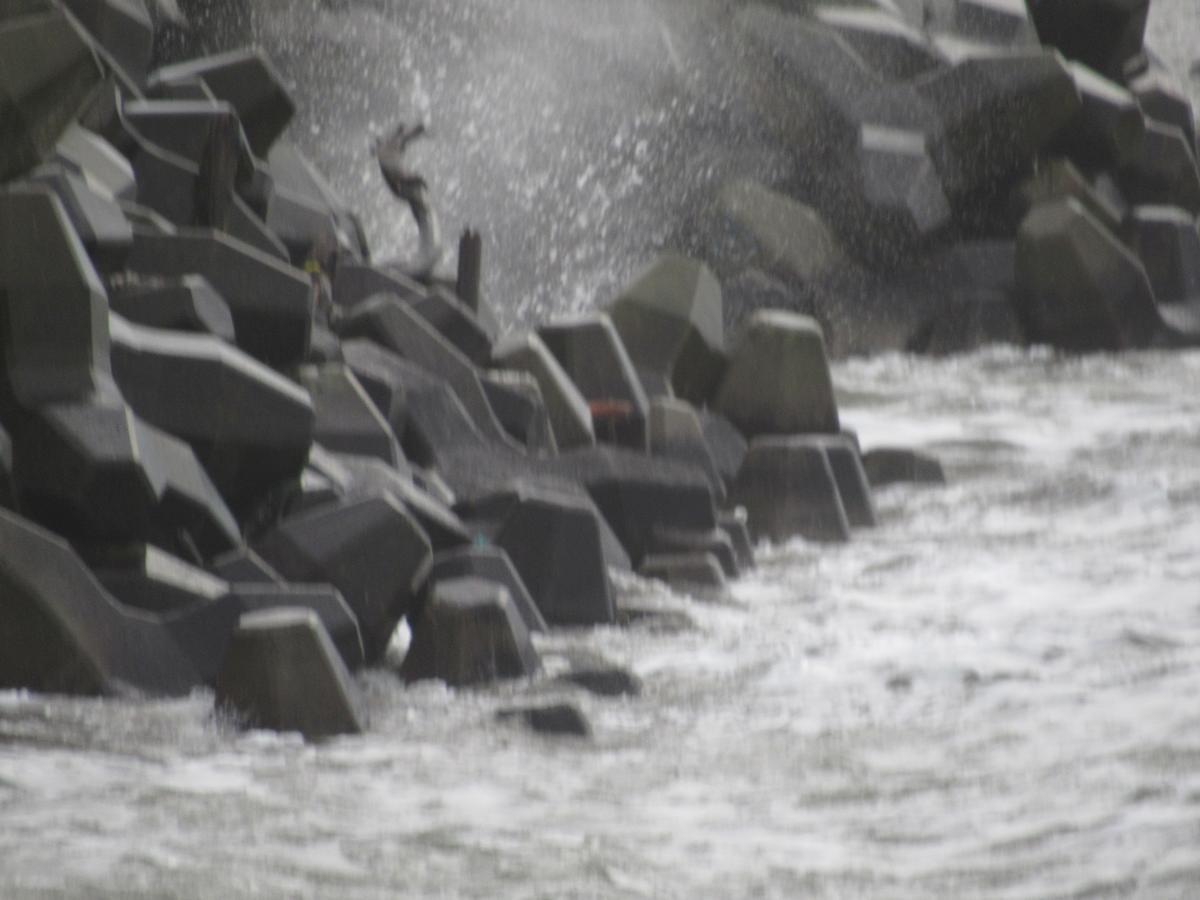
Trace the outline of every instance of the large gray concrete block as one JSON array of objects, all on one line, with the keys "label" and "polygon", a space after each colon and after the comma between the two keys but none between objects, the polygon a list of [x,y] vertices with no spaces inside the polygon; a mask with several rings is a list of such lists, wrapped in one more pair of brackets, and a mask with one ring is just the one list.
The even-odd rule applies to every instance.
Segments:
[{"label": "large gray concrete block", "polygon": [[128,278],[108,285],[109,309],[132,323],[146,327],[212,335],[229,343],[235,342],[234,322],[228,306],[203,276],[187,275],[180,278]]},{"label": "large gray concrete block", "polygon": [[338,322],[337,331],[343,339],[366,338],[421,367],[449,384],[483,436],[502,445],[516,446],[495,417],[481,383],[478,369],[407,303],[393,295],[380,294],[359,303]]},{"label": "large gray concrete block", "polygon": [[286,128],[295,112],[295,106],[283,84],[283,80],[261,50],[250,49],[235,51],[188,61],[158,69],[149,76],[147,86],[200,79],[217,99],[230,103],[236,111],[255,155],[265,158],[276,140]]},{"label": "large gray concrete block", "polygon": [[[368,258],[369,252],[355,218],[342,199],[318,170],[297,147],[285,140],[279,140],[272,145],[268,158],[270,176],[275,188],[302,199],[313,207],[327,212],[336,222],[336,243],[340,256],[344,253],[347,258],[342,261],[353,263]],[[277,220],[272,225],[286,243],[290,242],[287,231]],[[271,208],[268,200],[267,219],[271,219]]]},{"label": "large gray concrete block", "polygon": [[412,640],[401,670],[408,681],[436,678],[456,687],[490,683],[495,680],[530,677],[540,669],[540,661],[527,629],[506,588],[499,583],[472,577],[458,577],[433,583],[428,603],[412,623]]},{"label": "large gray concrete block", "polygon": [[217,683],[216,704],[234,713],[245,727],[300,732],[308,741],[364,732],[364,718],[359,710],[353,683],[317,616],[310,611],[286,608],[247,614],[241,619]]},{"label": "large gray concrete block", "polygon": [[711,529],[697,530],[658,526],[654,528],[651,535],[649,551],[645,558],[652,556],[693,555],[707,555],[716,560],[724,575],[731,578],[739,576],[741,569],[737,551],[730,536],[719,525]]},{"label": "large gray concrete block", "polygon": [[645,426],[648,401],[634,364],[609,316],[604,313],[548,322],[538,328],[538,335],[589,404],[597,439],[629,446],[644,452],[647,448]]},{"label": "large gray concrete block", "polygon": [[703,471],[707,477],[715,500],[719,503],[723,501],[726,493],[724,479],[714,458],[696,409],[684,401],[672,398],[656,397],[651,400],[648,422],[650,455],[693,465]]},{"label": "large gray concrete block", "polygon": [[1142,72],[1129,80],[1128,86],[1145,116],[1159,122],[1179,128],[1184,134],[1190,146],[1196,148],[1196,121],[1193,106],[1178,78],[1163,64],[1152,60],[1150,65]]},{"label": "large gray concrete block", "polygon": [[930,140],[930,153],[941,175],[942,185],[952,202],[961,207],[973,195],[1026,171],[1036,153],[1077,117],[1083,102],[1064,60],[1056,53],[1034,48],[976,54],[965,58],[947,69],[932,74],[915,85],[919,94],[936,108],[940,123]]},{"label": "large gray concrete block", "polygon": [[1175,205],[1183,207],[1194,213],[1200,213],[1200,174],[1195,153],[1195,144],[1177,127],[1146,118],[1141,142],[1134,157],[1121,171],[1121,186],[1130,200],[1136,204]]},{"label": "large gray concrete block", "polygon": [[96,57],[85,39],[58,9],[0,22],[0,180],[7,180],[31,168],[52,151],[59,138],[70,125],[101,83],[103,73]]},{"label": "large gray concrete block", "polygon": [[363,651],[357,621],[336,589],[324,584],[239,583],[216,577],[152,546],[130,545],[114,548],[92,549],[88,562],[97,578],[118,602],[154,615],[177,637],[182,651],[193,659],[195,668],[205,683],[214,685],[240,617],[247,613],[281,607],[304,608],[318,616],[346,665],[355,670],[363,664]]},{"label": "large gray concrete block", "polygon": [[314,409],[308,392],[230,345],[210,336],[143,328],[111,316],[113,374],[131,406],[149,423],[191,444],[222,491],[241,510],[279,482],[296,477],[305,463],[314,434]]},{"label": "large gray concrete block", "polygon": [[643,577],[662,581],[677,590],[720,590],[726,587],[727,583],[724,572],[715,557],[708,553],[680,553],[676,554],[654,554],[646,557],[639,566],[637,573]]},{"label": "large gray concrete block", "polygon": [[744,459],[747,448],[746,438],[728,418],[710,409],[702,409],[697,412],[708,449],[727,489],[735,477]]},{"label": "large gray concrete block", "polygon": [[1200,299],[1200,234],[1194,214],[1177,207],[1163,206],[1140,206],[1133,210],[1128,223],[1128,242],[1144,266],[1158,304],[1181,304]]},{"label": "large gray concrete block", "polygon": [[339,590],[359,621],[367,663],[381,659],[399,620],[409,612],[429,572],[432,555],[429,541],[412,517],[393,499],[384,497],[350,501],[322,508],[282,521],[253,545],[255,550],[274,568],[290,581],[327,582]]},{"label": "large gray concrete block", "polygon": [[402,454],[390,427],[350,369],[343,364],[326,364],[319,366],[302,366],[298,372],[298,381],[310,394],[315,415],[313,435],[316,441],[330,451],[374,457],[392,466],[400,462]]},{"label": "large gray concrete block", "polygon": [[1132,164],[1138,157],[1144,136],[1145,122],[1138,100],[1124,85],[1104,77],[1081,63],[1071,62],[1067,67],[1081,97],[1081,109],[1075,118],[1053,142],[1082,165],[1094,168],[1122,167]]},{"label": "large gray concrete block", "polygon": [[407,457],[422,465],[435,465],[447,450],[460,446],[487,447],[488,443],[458,395],[448,383],[410,360],[404,359],[369,340],[351,339],[342,343],[345,361],[391,425]]},{"label": "large gray concrete block", "polygon": [[481,382],[495,415],[508,434],[522,447],[534,454],[554,455],[557,451],[557,446],[538,382],[528,373],[503,369],[493,369],[481,373]]},{"label": "large gray concrete block", "polygon": [[523,485],[515,485],[510,489],[480,500],[462,513],[508,555],[547,623],[551,625],[586,625],[611,624],[615,621],[616,609],[605,565],[598,514],[588,501],[571,495]]},{"label": "large gray concrete block", "polygon": [[619,447],[597,447],[571,451],[545,463],[545,471],[583,486],[619,539],[634,564],[654,549],[654,530],[664,528],[693,531],[708,531],[716,527],[716,515],[711,487],[703,472],[693,466],[662,459],[653,459]]},{"label": "large gray concrete block", "polygon": [[839,435],[814,437],[812,441],[822,446],[829,460],[848,523],[853,528],[871,528],[877,524],[875,509],[870,489],[870,484],[863,466],[857,441],[850,435],[844,433]]},{"label": "large gray concrete block", "polygon": [[6,386],[19,404],[28,407],[86,396],[97,390],[109,375],[108,309],[104,290],[58,198],[48,188],[39,186],[0,191],[0,294],[4,298],[5,314],[0,320]]},{"label": "large gray concrete block", "polygon": [[757,540],[784,541],[795,537],[824,542],[842,542],[849,539],[850,527],[837,485],[837,481],[821,438],[797,436],[757,438],[751,441],[748,453],[731,494],[732,500],[747,509],[749,528]]},{"label": "large gray concrete block", "polygon": [[150,66],[154,48],[153,22],[142,0],[62,0],[63,4],[80,22],[105,53],[110,64],[114,64],[135,84],[143,83]]},{"label": "large gray concrete block", "polygon": [[349,499],[364,499],[377,496],[388,496],[400,503],[413,517],[426,535],[435,551],[441,551],[469,544],[472,538],[465,525],[443,499],[417,482],[412,471],[401,471],[374,458],[339,454],[335,457],[344,472],[344,498]]},{"label": "large gray concrete block", "polygon": [[1013,193],[1010,202],[1013,207],[1013,222],[1016,227],[1034,206],[1072,196],[1111,232],[1118,233],[1125,215],[1125,210],[1111,201],[1106,195],[1096,190],[1074,163],[1067,159],[1054,158],[1041,161],[1036,172],[1017,186]]},{"label": "large gray concrete block", "polygon": [[1025,0],[954,0],[953,28],[956,33],[968,38],[1001,45],[1016,46],[1035,46],[1038,41],[1036,29],[1029,15]]},{"label": "large gray concrete block", "polygon": [[1109,78],[1120,79],[1127,61],[1142,51],[1150,0],[1027,0],[1028,8],[1042,43],[1059,50],[1066,57],[1080,61]]},{"label": "large gray concrete block", "polygon": [[352,309],[362,302],[380,294],[389,294],[410,302],[422,297],[426,291],[425,286],[401,272],[365,262],[341,264],[333,276],[333,299],[337,305],[346,309]]},{"label": "large gray concrete block", "polygon": [[1024,220],[1018,233],[1016,260],[1017,305],[1030,340],[1076,351],[1113,350],[1150,346],[1162,334],[1162,324],[1146,272],[1138,258],[1072,197],[1035,207]]},{"label": "large gray concrete block", "polygon": [[810,317],[774,310],[755,312],[731,353],[730,363],[713,403],[714,409],[726,417],[746,436],[816,432],[836,433],[840,427],[823,336],[819,325]]},{"label": "large gray concrete block", "polygon": [[249,354],[273,366],[280,367],[302,363],[309,348],[313,303],[312,286],[303,273],[221,232],[202,229],[182,229],[175,235],[154,234],[137,228],[129,266],[132,271],[144,275],[178,276],[196,274],[205,277],[228,304],[233,315],[238,345]]},{"label": "large gray concrete block", "polygon": [[153,694],[183,695],[204,683],[188,656],[157,619],[123,609],[102,587],[65,540],[8,511],[0,512],[0,686],[56,693],[108,695],[137,691]]},{"label": "large gray concrete block", "polygon": [[529,632],[544,632],[548,630],[547,624],[516,569],[503,549],[492,545],[472,545],[458,547],[437,553],[434,557],[430,578],[431,582],[443,582],[449,579],[466,577],[477,578],[502,585],[506,589]]},{"label": "large gray concrete block", "polygon": [[[412,301],[413,309],[432,326],[470,361],[479,366],[487,365],[491,357],[492,347],[498,329],[494,318],[478,314],[447,289],[436,285],[426,290],[423,295]],[[481,298],[481,308],[485,313],[490,309]]]},{"label": "large gray concrete block", "polygon": [[121,269],[132,245],[132,226],[119,205],[114,199],[92,188],[82,176],[69,171],[62,163],[50,162],[39,167],[30,174],[28,183],[48,186],[60,200],[73,228],[96,267],[103,271],[109,272]]},{"label": "large gray concrete block", "polygon": [[240,530],[220,494],[188,445],[140,420],[111,387],[108,392],[85,400],[44,404],[28,415],[14,434],[14,471],[23,510],[68,538],[151,542],[169,549],[216,555],[240,544]]},{"label": "large gray concrete block", "polygon": [[712,395],[725,367],[724,311],[720,285],[711,271],[704,263],[675,254],[665,254],[642,271],[609,307],[609,315],[632,361],[638,369],[653,372],[670,385],[676,395],[698,405],[705,403]]},{"label": "large gray concrete block", "polygon": [[75,122],[68,126],[55,145],[53,158],[66,164],[81,175],[92,188],[117,200],[136,200],[137,187],[132,167],[128,160],[105,139]]},{"label": "large gray concrete block", "polygon": [[498,342],[493,349],[493,363],[499,367],[528,374],[536,380],[542,395],[557,447],[562,450],[593,445],[595,441],[592,419],[586,401],[566,372],[536,333],[525,332],[512,335]]}]

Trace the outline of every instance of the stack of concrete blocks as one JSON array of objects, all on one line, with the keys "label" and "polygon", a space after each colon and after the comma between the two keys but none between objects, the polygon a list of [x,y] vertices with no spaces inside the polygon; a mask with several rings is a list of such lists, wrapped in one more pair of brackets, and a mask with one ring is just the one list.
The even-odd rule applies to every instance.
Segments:
[{"label": "stack of concrete blocks", "polygon": [[[628,568],[681,585],[716,588],[753,563],[752,537],[838,539],[871,520],[870,498],[854,441],[841,436],[821,334],[811,320],[765,312],[727,349],[721,288],[706,265],[679,256],[660,258],[604,311],[500,339],[485,299],[464,302],[446,281],[418,282],[372,261],[354,216],[295,147],[282,138],[294,107],[269,61],[251,50],[153,68],[151,23],[140,0],[24,0],[0,9],[0,386],[0,686],[90,694],[181,694],[206,685],[243,724],[325,738],[367,727],[352,673],[387,662],[397,627],[406,620],[413,636],[402,674],[463,686],[538,675],[535,634],[552,627],[614,625],[619,613],[609,573]],[[1140,239],[1153,243],[1163,223],[1145,216]]]},{"label": "stack of concrete blocks", "polygon": [[1149,0],[848,0],[828,3],[745,4],[734,14],[734,32],[753,68],[749,93],[766,129],[793,154],[796,171],[769,187],[742,180],[721,191],[713,221],[731,250],[710,260],[728,287],[727,299],[736,310],[775,296],[819,318],[834,355],[897,349],[936,353],[966,351],[988,342],[1042,343],[1074,352],[1200,343],[1199,237],[1200,185],[1194,112],[1179,82],[1143,43]]}]

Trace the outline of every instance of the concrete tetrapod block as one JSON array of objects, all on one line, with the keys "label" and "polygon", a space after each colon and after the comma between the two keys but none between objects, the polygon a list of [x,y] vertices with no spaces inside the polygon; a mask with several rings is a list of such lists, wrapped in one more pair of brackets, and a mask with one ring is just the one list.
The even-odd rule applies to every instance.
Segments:
[{"label": "concrete tetrapod block", "polygon": [[[343,262],[353,263],[365,259],[369,255],[365,241],[360,239],[360,229],[344,201],[316,168],[299,149],[285,140],[279,140],[272,145],[268,158],[270,177],[276,188],[294,194],[328,213],[337,222],[336,246],[348,256]],[[276,221],[273,225],[283,240],[288,241],[286,229],[280,230]],[[270,199],[268,200],[267,217],[271,219]]]},{"label": "concrete tetrapod block", "polygon": [[654,554],[646,557],[639,566],[638,572],[641,576],[662,581],[677,589],[719,590],[725,588],[727,584],[723,569],[715,557],[709,553],[681,553],[677,554]]},{"label": "concrete tetrapod block", "polygon": [[708,449],[726,487],[726,491],[738,472],[744,459],[748,445],[745,437],[725,416],[708,409],[697,410],[699,420]]},{"label": "concrete tetrapod block", "polygon": [[718,515],[718,528],[726,534],[735,553],[739,569],[745,572],[755,567],[755,558],[752,539],[747,524],[744,510],[721,510]]},{"label": "concrete tetrapod block", "polygon": [[1134,162],[1140,153],[1145,127],[1145,120],[1137,99],[1126,87],[1099,74],[1081,63],[1071,62],[1067,67],[1081,97],[1081,109],[1075,119],[1055,140],[1055,145],[1063,148],[1072,159],[1087,167],[1124,167]]},{"label": "concrete tetrapod block", "polygon": [[42,403],[84,397],[96,391],[109,375],[109,344],[107,300],[99,280],[58,198],[45,186],[0,191],[0,299],[4,300],[5,314],[0,319],[0,336],[7,389],[21,406],[32,407]]},{"label": "concrete tetrapod block", "polygon": [[481,381],[494,413],[509,435],[523,447],[532,453],[553,455],[558,451],[544,401],[537,380],[527,373],[512,370],[496,369],[482,372]]},{"label": "concrete tetrapod block", "polygon": [[1018,233],[1016,268],[1018,308],[1029,339],[1076,351],[1113,350],[1150,346],[1162,335],[1162,324],[1150,284],[1141,262],[1073,197],[1036,206],[1024,220]]},{"label": "concrete tetrapod block", "polygon": [[292,263],[300,267],[311,259],[326,264],[329,259],[322,259],[323,254],[334,254],[344,240],[336,218],[330,210],[313,199],[275,184],[271,190],[263,217],[264,224],[283,244]]},{"label": "concrete tetrapod block", "polygon": [[754,313],[732,352],[729,367],[713,401],[714,409],[725,416],[747,437],[769,434],[790,434],[816,432],[837,433],[840,426],[821,326],[807,316],[775,310],[761,310]]},{"label": "concrete tetrapod block", "polygon": [[508,490],[481,500],[474,504],[468,515],[511,560],[546,622],[553,626],[613,624],[616,610],[601,544],[601,530],[598,514],[588,501],[571,495],[523,485],[515,485]]},{"label": "concrete tetrapod block", "polygon": [[906,257],[911,246],[925,241],[950,224],[951,210],[937,170],[929,154],[924,135],[916,131],[865,125],[860,130],[856,154],[856,176],[841,215],[852,217],[842,228],[859,252],[869,259],[884,263],[900,261]]},{"label": "concrete tetrapod block", "polygon": [[711,488],[704,473],[692,466],[649,457],[617,447],[597,447],[571,451],[545,463],[545,471],[582,485],[615,533],[634,564],[655,548],[655,529],[673,529],[681,531],[710,531],[716,527],[716,514]]},{"label": "concrete tetrapod block", "polygon": [[784,541],[799,536],[809,540],[825,542],[843,542],[850,539],[850,527],[823,439],[802,436],[757,438],[751,441],[749,450],[732,492],[732,500],[747,509],[749,527],[756,540]]},{"label": "concrete tetrapod block", "polygon": [[832,5],[819,7],[813,12],[816,20],[839,35],[877,75],[892,81],[906,81],[938,67],[943,63],[923,33],[894,14],[867,6]]},{"label": "concrete tetrapod block", "polygon": [[216,556],[241,543],[239,526],[189,446],[140,420],[111,388],[109,393],[81,401],[46,404],[27,415],[14,435],[14,472],[23,509],[39,521],[72,538],[155,543],[166,548]]},{"label": "concrete tetrapod block", "polygon": [[527,373],[537,381],[546,409],[557,447],[562,450],[595,444],[595,436],[591,416],[585,399],[566,372],[536,333],[524,332],[502,339],[493,349],[493,364],[505,369]]},{"label": "concrete tetrapod block", "polygon": [[374,458],[339,454],[336,458],[348,475],[344,496],[348,499],[363,499],[374,496],[389,496],[401,504],[413,517],[429,539],[434,550],[441,551],[470,543],[471,538],[464,524],[443,500],[416,482],[412,473],[405,473]]},{"label": "concrete tetrapod block", "polygon": [[1175,205],[1183,207],[1194,213],[1200,213],[1200,174],[1195,153],[1195,146],[1180,128],[1147,118],[1136,155],[1121,171],[1121,186],[1132,202],[1140,204]]},{"label": "concrete tetrapod block", "polygon": [[62,0],[63,4],[81,23],[100,46],[110,61],[120,67],[121,71],[135,84],[143,83],[150,66],[154,48],[153,23],[142,0]]},{"label": "concrete tetrapod block", "polygon": [[884,94],[885,81],[875,74],[841,34],[807,20],[797,13],[770,8],[762,3],[740,8],[733,19],[735,37],[749,57],[758,61],[752,99],[765,126],[799,155],[837,167],[850,156],[863,124],[902,128],[913,127],[929,114],[917,97],[915,103],[898,103]]},{"label": "concrete tetrapod block", "polygon": [[468,576],[433,583],[429,601],[412,623],[412,640],[401,671],[408,682],[436,677],[454,687],[484,684],[497,680],[528,677],[540,670],[540,660],[525,625],[505,587],[494,582]]},{"label": "concrete tetrapod block", "polygon": [[725,368],[724,312],[720,285],[706,264],[675,254],[665,254],[640,273],[609,307],[611,320],[635,366],[658,374],[670,384],[675,394],[697,405],[705,403],[711,396]]},{"label": "concrete tetrapod block", "polygon": [[1080,61],[1107,77],[1119,80],[1126,62],[1142,50],[1150,0],[1027,0],[1028,8],[1042,43],[1059,50],[1066,57]]},{"label": "concrete tetrapod block", "polygon": [[135,228],[134,248],[129,260],[129,270],[142,275],[175,276],[197,274],[205,277],[227,303],[233,315],[238,345],[249,354],[275,367],[298,364],[305,359],[309,346],[313,303],[311,282],[303,273],[221,232],[202,229],[181,229],[174,235],[155,234]]},{"label": "concrete tetrapod block", "polygon": [[81,174],[92,188],[117,200],[136,200],[137,186],[132,167],[127,159],[101,136],[76,123],[71,124],[59,139],[54,149],[54,158],[65,163],[70,167]]},{"label": "concrete tetrapod block", "polygon": [[134,324],[154,328],[208,334],[230,343],[234,343],[235,335],[232,315],[227,304],[202,276],[187,275],[177,279],[155,277],[127,279],[119,283],[108,285],[109,309]]},{"label": "concrete tetrapod block", "polygon": [[59,199],[77,235],[96,266],[107,272],[121,269],[132,245],[132,226],[119,205],[111,198],[93,189],[82,176],[70,172],[60,163],[47,163],[35,170],[29,177],[29,183],[46,185],[51,188]]},{"label": "concrete tetrapod block", "polygon": [[645,452],[647,448],[645,422],[648,409],[648,400],[633,363],[609,316],[602,314],[552,321],[538,328],[538,335],[588,402],[597,438],[612,443],[618,443]]},{"label": "concrete tetrapod block", "polygon": [[150,423],[190,443],[218,485],[235,506],[243,508],[279,482],[296,477],[308,455],[314,432],[314,411],[307,392],[228,344],[210,336],[170,332],[134,326],[114,314],[111,318],[113,372],[131,406]]},{"label": "concrete tetrapod block", "polygon": [[343,342],[343,353],[346,363],[388,420],[408,457],[422,465],[435,465],[447,449],[463,445],[485,448],[489,445],[458,395],[448,383],[420,366],[389,351],[368,340],[355,340]]},{"label": "concrete tetrapod block", "polygon": [[756,263],[760,269],[782,272],[805,283],[818,282],[835,272],[846,263],[845,252],[824,218],[813,208],[779,192],[773,191],[750,179],[737,179],[722,187],[718,200],[722,212],[740,228],[749,234],[758,248]]},{"label": "concrete tetrapod block", "polygon": [[247,727],[300,732],[307,741],[347,734],[361,734],[365,729],[350,676],[319,620],[311,611],[287,608],[247,614],[241,619],[217,683],[216,704],[235,713]]},{"label": "concrete tetrapod block", "polygon": [[222,155],[234,174],[240,172],[248,178],[253,166],[252,153],[240,126],[236,111],[229,103],[211,100],[126,100],[122,107],[122,122],[151,144],[199,166],[204,163],[206,155],[216,152]]},{"label": "concrete tetrapod block", "polygon": [[1143,72],[1130,80],[1128,85],[1143,113],[1149,118],[1180,129],[1191,147],[1196,148],[1196,123],[1194,109],[1181,84],[1171,71],[1153,60],[1151,65]]},{"label": "concrete tetrapod block", "polygon": [[191,60],[159,69],[152,73],[147,82],[147,86],[200,79],[217,99],[230,103],[236,111],[255,155],[265,158],[276,140],[286,128],[295,112],[295,106],[283,85],[283,80],[261,50],[247,49]]},{"label": "concrete tetrapod block", "polygon": [[449,384],[483,436],[502,445],[516,447],[494,415],[480,381],[479,370],[409,305],[393,295],[380,294],[359,303],[340,320],[336,329],[343,339],[366,338],[421,367]]},{"label": "concrete tetrapod block", "polygon": [[353,374],[345,365],[335,363],[318,366],[302,366],[298,372],[298,381],[311,395],[315,416],[314,439],[331,451],[375,457],[394,467],[403,457],[389,425]]},{"label": "concrete tetrapod block", "polygon": [[204,683],[191,662],[167,630],[153,617],[123,609],[102,587],[63,539],[6,510],[0,510],[0,641],[0,686],[56,693],[110,695],[140,690],[152,694],[183,695]]},{"label": "concrete tetrapod block", "polygon": [[210,561],[207,569],[218,577],[226,581],[247,584],[284,585],[284,579],[257,554],[248,547],[243,546],[230,551]]},{"label": "concrete tetrapod block", "polygon": [[101,82],[103,73],[93,51],[80,33],[60,10],[53,9],[42,14],[34,14],[0,22],[0,181],[7,180],[31,168],[50,153],[60,136],[70,125]]},{"label": "concrete tetrapod block", "polygon": [[656,397],[651,400],[648,425],[650,452],[653,456],[690,464],[702,470],[707,477],[715,500],[719,503],[725,499],[726,489],[723,478],[711,451],[697,412],[693,407],[684,401],[665,397]]},{"label": "concrete tetrapod block", "polygon": [[1200,299],[1200,234],[1195,217],[1190,213],[1177,207],[1161,206],[1141,206],[1135,208],[1130,216],[1128,243],[1142,261],[1158,304],[1177,304]]},{"label": "concrete tetrapod block", "polygon": [[652,530],[651,549],[647,556],[702,554],[712,556],[717,562],[724,575],[731,578],[737,577],[741,570],[737,552],[730,537],[725,530],[719,526],[706,530],[679,529],[660,526]]},{"label": "concrete tetrapod block", "polygon": [[1035,154],[1078,116],[1081,106],[1080,95],[1063,59],[1053,52],[1036,49],[1015,49],[967,57],[948,69],[930,75],[915,86],[922,97],[936,108],[941,123],[930,141],[930,153],[940,173],[944,190],[957,209],[973,194],[1025,171]]},{"label": "concrete tetrapod block", "polygon": [[478,578],[502,585],[508,592],[527,629],[531,632],[547,632],[548,625],[505,551],[498,547],[473,545],[459,547],[437,553],[434,558],[430,578],[434,582],[443,582],[449,579],[465,577]]},{"label": "concrete tetrapod block", "polygon": [[869,482],[862,463],[857,441],[848,434],[818,438],[828,457],[848,523],[853,528],[872,528],[877,524],[876,515]]},{"label": "concrete tetrapod block", "polygon": [[1025,0],[955,0],[954,27],[955,32],[965,37],[1003,45],[1033,46],[1038,43],[1036,29],[1029,15]]},{"label": "concrete tetrapod block", "polygon": [[414,310],[475,365],[482,366],[487,365],[490,359],[497,329],[495,322],[480,317],[451,292],[439,286],[434,286],[412,302]]},{"label": "concrete tetrapod block", "polygon": [[863,466],[872,487],[881,487],[897,483],[946,484],[946,479],[943,469],[939,461],[932,457],[906,448],[895,448],[881,447],[865,452],[862,458]]},{"label": "concrete tetrapod block", "polygon": [[214,684],[239,618],[246,613],[278,607],[306,608],[318,616],[346,665],[355,670],[363,664],[363,651],[357,621],[339,593],[329,585],[307,584],[232,583],[211,575],[153,547],[135,545],[117,553],[104,553],[101,560],[91,564],[97,578],[119,603],[157,615],[162,624],[174,634],[183,652],[190,656],[199,675],[206,684]]},{"label": "concrete tetrapod block", "polygon": [[364,301],[381,294],[391,295],[412,303],[426,294],[426,286],[397,270],[364,262],[340,265],[333,277],[333,297],[335,304],[346,309],[352,309]]},{"label": "concrete tetrapod block", "polygon": [[1095,190],[1080,171],[1071,161],[1063,159],[1051,159],[1042,162],[1034,175],[1024,181],[1015,189],[1011,201],[1014,208],[1014,220],[1017,226],[1034,206],[1066,197],[1073,197],[1110,231],[1118,233],[1124,217],[1124,210],[1111,203],[1106,196]]},{"label": "concrete tetrapod block", "polygon": [[432,558],[430,542],[413,519],[394,499],[383,497],[349,501],[318,509],[282,521],[253,545],[256,552],[283,576],[293,581],[322,582],[336,586],[358,619],[367,663],[381,659],[399,620],[409,612],[427,576]]}]

